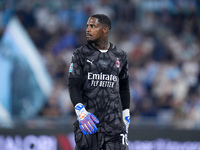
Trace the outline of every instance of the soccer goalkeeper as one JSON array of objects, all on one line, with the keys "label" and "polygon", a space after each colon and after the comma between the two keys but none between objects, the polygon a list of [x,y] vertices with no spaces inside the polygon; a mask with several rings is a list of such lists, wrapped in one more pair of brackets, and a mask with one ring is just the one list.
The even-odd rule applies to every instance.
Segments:
[{"label": "soccer goalkeeper", "polygon": [[77,119],[74,124],[74,132],[76,145],[75,150],[81,150],[128,150],[128,141],[127,137],[130,120],[130,111],[129,113],[130,98],[128,70],[128,62],[126,53],[121,49],[108,41],[109,30],[111,29],[111,20],[105,15],[101,14],[97,14],[92,16],[88,19],[86,32],[87,44],[76,49],[76,50],[73,54],[71,64],[69,68],[69,91],[71,100],[75,108]]}]

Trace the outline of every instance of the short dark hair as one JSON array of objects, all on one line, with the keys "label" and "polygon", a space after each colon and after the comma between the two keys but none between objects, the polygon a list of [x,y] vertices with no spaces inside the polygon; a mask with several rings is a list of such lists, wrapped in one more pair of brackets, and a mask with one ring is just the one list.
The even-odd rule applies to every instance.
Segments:
[{"label": "short dark hair", "polygon": [[111,21],[109,17],[103,14],[95,14],[90,17],[94,17],[97,18],[100,23],[106,25],[109,29],[110,31],[111,27]]}]

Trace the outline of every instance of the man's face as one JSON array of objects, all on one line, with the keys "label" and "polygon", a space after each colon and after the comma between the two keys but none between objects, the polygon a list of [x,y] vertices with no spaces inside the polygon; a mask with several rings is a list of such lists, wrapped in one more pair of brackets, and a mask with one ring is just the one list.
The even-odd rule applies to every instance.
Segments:
[{"label": "man's face", "polygon": [[99,23],[101,22],[98,22],[98,19],[93,17],[90,17],[88,20],[87,24],[86,35],[87,41],[93,42],[97,42],[102,39],[103,39],[105,35],[104,32],[104,26]]}]

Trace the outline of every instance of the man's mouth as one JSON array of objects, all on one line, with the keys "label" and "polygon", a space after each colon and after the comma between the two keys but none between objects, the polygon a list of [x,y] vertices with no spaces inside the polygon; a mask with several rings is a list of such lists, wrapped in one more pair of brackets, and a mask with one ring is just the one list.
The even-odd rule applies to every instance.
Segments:
[{"label": "man's mouth", "polygon": [[87,32],[86,37],[91,37],[92,35],[88,33]]}]

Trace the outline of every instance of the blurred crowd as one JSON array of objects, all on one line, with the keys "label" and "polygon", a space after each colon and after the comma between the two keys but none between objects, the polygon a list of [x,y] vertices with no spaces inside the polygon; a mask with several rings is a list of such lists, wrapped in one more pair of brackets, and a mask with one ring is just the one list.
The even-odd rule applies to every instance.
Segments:
[{"label": "blurred crowd", "polygon": [[37,0],[21,0],[11,1],[0,2],[0,18],[2,21],[0,24],[0,38],[11,16],[17,16],[23,25],[33,41],[41,55],[46,66],[54,82],[54,88],[45,105],[38,115],[45,117],[64,117],[70,115],[74,115],[74,109],[71,103],[67,87],[67,81],[68,71],[72,53],[76,48],[86,43],[85,35],[86,23],[89,16],[98,13],[103,13],[109,16],[112,21],[112,27],[110,35],[110,41],[117,45],[127,52],[129,60],[129,65],[131,100],[131,111],[133,123],[142,120],[151,118],[159,124],[167,124],[176,128],[200,128],[200,42],[200,2],[197,0],[126,0],[122,1],[118,0],[99,0],[95,1],[91,0],[70,0],[66,1],[62,0],[43,1]]}]

